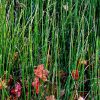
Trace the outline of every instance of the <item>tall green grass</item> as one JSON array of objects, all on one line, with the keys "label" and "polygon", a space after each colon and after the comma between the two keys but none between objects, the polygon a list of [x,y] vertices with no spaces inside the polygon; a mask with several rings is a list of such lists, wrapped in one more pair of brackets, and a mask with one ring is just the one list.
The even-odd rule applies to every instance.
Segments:
[{"label": "tall green grass", "polygon": [[[13,0],[8,3],[7,0],[1,0],[0,3],[0,77],[4,76],[3,75],[5,70],[7,70],[7,74],[6,78],[9,78],[10,74],[14,75],[14,68],[17,71],[21,71],[20,75],[14,77],[15,81],[20,77],[22,77],[23,92],[21,100],[26,100],[25,89],[25,84],[24,79],[28,80],[28,89],[29,93],[28,96],[28,100],[31,100],[32,95],[31,92],[32,88],[31,87],[31,83],[34,78],[33,68],[39,64],[44,64],[46,69],[50,71],[48,79],[51,79],[52,85],[48,85],[48,88],[53,88],[49,92],[44,95],[51,95],[55,94],[54,85],[55,84],[57,85],[56,96],[56,100],[60,100],[60,93],[62,89],[65,89],[65,94],[62,100],[73,100],[74,89],[75,85],[75,81],[72,79],[71,74],[72,70],[79,68],[80,78],[78,81],[79,85],[78,91],[84,93],[85,91],[88,93],[86,99],[89,100],[94,98],[94,100],[100,100],[100,63],[100,36],[99,32],[100,21],[99,16],[100,18],[100,2],[96,0],[75,0],[77,1],[71,0],[19,0],[19,7],[15,7],[14,0]],[[66,82],[64,86],[60,80],[60,71],[62,70],[67,73]],[[78,59],[83,59],[88,60],[89,65],[85,71],[86,65],[77,66]],[[9,96],[8,90],[4,89],[0,93],[0,99],[5,100],[5,97]],[[35,94],[35,100],[39,99],[43,100],[42,94],[45,90],[40,89],[40,93],[37,98]],[[87,79],[89,86],[88,87],[89,90],[87,92],[85,89],[84,83]],[[18,53],[18,60],[16,61],[14,60],[14,56],[17,51]],[[87,75],[88,79],[83,78]],[[13,14],[15,10],[16,15]],[[7,7],[7,12],[5,11]],[[8,20],[7,18],[8,15]]]}]

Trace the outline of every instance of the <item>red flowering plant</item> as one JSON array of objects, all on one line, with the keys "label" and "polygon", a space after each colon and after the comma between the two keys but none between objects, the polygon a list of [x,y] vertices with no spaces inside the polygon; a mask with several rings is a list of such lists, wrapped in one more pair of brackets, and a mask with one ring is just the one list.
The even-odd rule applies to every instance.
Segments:
[{"label": "red flowering plant", "polygon": [[40,83],[39,79],[40,79],[44,82],[48,81],[47,80],[48,72],[49,74],[48,70],[46,70],[44,69],[44,65],[42,64],[40,65],[38,65],[34,70],[35,77],[33,83],[32,81],[32,85],[36,90],[36,94],[40,93],[39,92]]},{"label": "red flowering plant", "polygon": [[35,76],[43,80],[44,82],[47,81],[47,77],[49,72],[47,72],[49,71],[44,69],[44,65],[42,64],[40,65],[38,65],[37,68],[34,69],[34,72]]},{"label": "red flowering plant", "polygon": [[74,70],[72,72],[72,77],[75,81],[75,89],[74,98],[75,100],[78,99],[78,81],[77,81],[79,78],[79,73],[78,69]]},{"label": "red flowering plant", "polygon": [[74,70],[72,72],[72,77],[74,80],[78,80],[79,78],[79,73],[78,69]]},{"label": "red flowering plant", "polygon": [[36,76],[33,83],[32,81],[32,85],[36,90],[36,94],[40,93],[39,92],[39,88],[40,84],[38,76],[37,78]]}]

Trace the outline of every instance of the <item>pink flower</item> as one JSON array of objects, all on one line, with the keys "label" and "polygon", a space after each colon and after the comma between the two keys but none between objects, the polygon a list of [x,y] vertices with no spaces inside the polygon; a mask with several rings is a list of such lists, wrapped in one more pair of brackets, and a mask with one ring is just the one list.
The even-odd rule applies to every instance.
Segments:
[{"label": "pink flower", "polygon": [[18,81],[15,85],[15,89],[18,97],[22,96],[21,95],[21,88],[22,88],[20,83]]},{"label": "pink flower", "polygon": [[20,83],[18,81],[15,85],[15,88],[11,89],[11,94],[16,95],[18,97],[22,96],[21,95],[21,88],[22,88]]},{"label": "pink flower", "polygon": [[36,90],[36,94],[40,93],[39,92],[39,88],[40,84],[38,76],[37,78],[36,76],[33,83],[32,81],[32,85]]},{"label": "pink flower", "polygon": [[47,77],[49,72],[47,72],[49,71],[44,69],[44,65],[42,63],[40,66],[39,64],[35,70],[34,68],[34,73],[36,76],[37,77],[43,80],[43,81],[47,81]]}]

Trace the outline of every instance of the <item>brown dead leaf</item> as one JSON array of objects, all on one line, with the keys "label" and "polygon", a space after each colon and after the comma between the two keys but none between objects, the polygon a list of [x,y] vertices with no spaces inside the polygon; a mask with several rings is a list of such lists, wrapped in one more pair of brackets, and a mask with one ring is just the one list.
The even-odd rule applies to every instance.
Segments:
[{"label": "brown dead leaf", "polygon": [[79,60],[78,63],[78,65],[88,65],[88,61],[86,60]]},{"label": "brown dead leaf", "polygon": [[79,100],[86,100],[84,98],[80,96],[78,99]]},{"label": "brown dead leaf", "polygon": [[49,95],[51,96],[46,96],[46,100],[56,100],[54,95]]}]

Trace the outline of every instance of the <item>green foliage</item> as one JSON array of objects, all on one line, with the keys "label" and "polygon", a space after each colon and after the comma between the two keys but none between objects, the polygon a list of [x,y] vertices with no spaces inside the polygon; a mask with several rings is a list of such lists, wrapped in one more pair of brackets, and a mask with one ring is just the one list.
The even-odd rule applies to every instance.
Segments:
[{"label": "green foliage", "polygon": [[[9,71],[6,78],[8,78],[10,74],[14,75],[14,70],[18,71],[20,66],[22,81],[24,87],[24,79],[29,79],[28,86],[29,92],[28,99],[30,100],[31,96],[31,86],[30,81],[32,82],[34,76],[33,73],[34,66],[38,65],[43,63],[50,72],[51,78],[51,82],[57,84],[57,94],[56,96],[57,100],[60,100],[60,92],[63,87],[66,90],[63,100],[68,100],[73,94],[74,81],[71,77],[71,70],[78,68],[80,75],[79,83],[83,82],[79,86],[79,91],[85,91],[84,78],[87,74],[88,81],[89,79],[88,85],[89,83],[88,92],[89,94],[88,99],[92,99],[99,100],[100,98],[100,85],[97,86],[98,82],[100,79],[100,68],[98,68],[100,65],[100,28],[99,30],[100,24],[100,4],[99,0],[19,0],[21,1],[15,0],[1,0],[0,5],[0,76],[1,78],[5,70]],[[66,82],[64,87],[60,81],[60,77],[56,77],[60,70],[62,70],[67,73],[68,77],[66,77]],[[78,59],[83,59],[88,60],[89,64],[88,65],[88,69],[84,69],[87,67],[84,65],[77,65]],[[2,96],[2,100],[6,97],[10,95],[4,89]],[[15,52],[18,52],[18,57],[17,62],[14,58]],[[26,100],[25,92],[25,88],[23,88],[23,98]],[[52,94],[54,94],[53,87],[52,85]],[[43,94],[41,93],[39,97]],[[48,93],[47,95],[52,95]],[[17,80],[16,75],[15,78]]]}]

